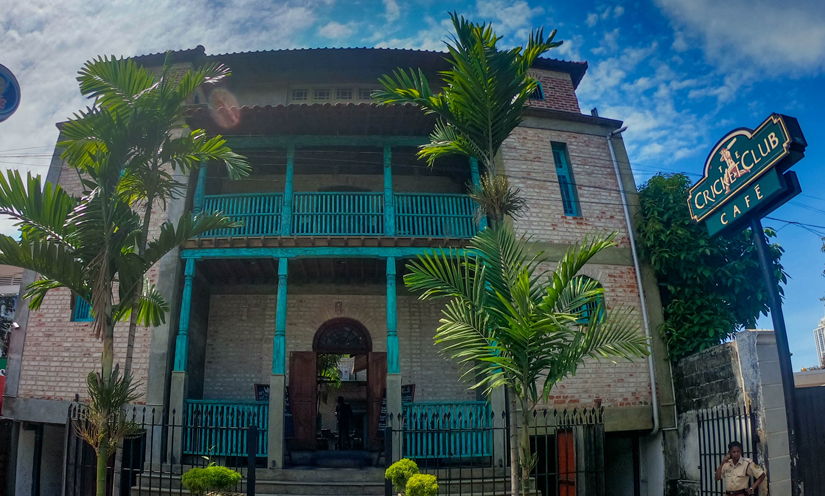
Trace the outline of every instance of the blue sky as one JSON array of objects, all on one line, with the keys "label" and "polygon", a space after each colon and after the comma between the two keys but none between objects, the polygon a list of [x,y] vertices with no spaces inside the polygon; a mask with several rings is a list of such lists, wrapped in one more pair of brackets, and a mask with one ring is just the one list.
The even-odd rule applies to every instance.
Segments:
[{"label": "blue sky", "polygon": [[[132,55],[204,45],[208,53],[305,47],[366,46],[441,49],[448,30],[447,11],[455,10],[475,20],[491,21],[508,44],[521,44],[532,27],[556,28],[564,45],[550,53],[550,57],[587,61],[590,67],[577,92],[584,112],[596,106],[602,116],[624,120],[629,127],[624,136],[639,183],[655,172],[685,171],[697,178],[710,147],[730,128],[756,126],[773,111],[797,117],[809,142],[807,157],[795,166],[804,193],[771,216],[807,226],[771,220],[763,223],[779,230],[778,241],[786,250],[783,262],[791,278],[787,286],[785,312],[795,369],[816,364],[812,331],[825,313],[820,299],[825,293],[820,236],[825,235],[825,176],[817,169],[825,160],[823,111],[825,106],[825,4],[819,0],[778,1],[756,0],[663,0],[628,2],[581,1],[552,3],[526,0],[420,1],[385,0],[381,1],[310,0],[301,2],[176,0],[131,2],[91,0],[32,0],[18,3],[0,19],[0,62],[16,73],[24,92],[18,113],[0,125],[0,166],[45,172],[57,133],[54,125],[84,105],[73,78],[84,61],[100,54]],[[11,233],[11,223],[2,219],[0,230]],[[770,329],[770,319],[762,318],[759,326]]]}]

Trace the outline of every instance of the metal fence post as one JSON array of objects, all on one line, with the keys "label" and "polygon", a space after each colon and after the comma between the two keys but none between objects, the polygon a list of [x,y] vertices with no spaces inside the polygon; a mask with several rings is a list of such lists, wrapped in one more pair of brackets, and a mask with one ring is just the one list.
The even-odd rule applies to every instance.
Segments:
[{"label": "metal fence post", "polygon": [[[393,448],[393,438],[392,417],[392,413],[387,416],[388,420],[384,435],[385,446],[384,450],[385,456],[385,468],[388,468],[393,462],[392,452]],[[393,486],[391,481],[385,477],[385,496],[393,496]]]},{"label": "metal fence post", "polygon": [[247,496],[255,496],[256,476],[256,461],[258,449],[257,445],[258,435],[258,430],[256,425],[250,424],[247,431]]}]

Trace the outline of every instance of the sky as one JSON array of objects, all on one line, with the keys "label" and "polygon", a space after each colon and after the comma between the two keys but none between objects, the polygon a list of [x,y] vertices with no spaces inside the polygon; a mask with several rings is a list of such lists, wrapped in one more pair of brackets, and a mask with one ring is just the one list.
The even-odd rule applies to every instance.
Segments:
[{"label": "sky", "polygon": [[[790,278],[785,289],[785,315],[795,370],[817,363],[812,331],[825,315],[822,241],[825,231],[825,175],[817,169],[825,160],[825,119],[825,2],[818,0],[657,0],[629,2],[590,0],[546,2],[532,0],[416,1],[389,0],[377,1],[311,0],[292,2],[252,0],[144,0],[139,2],[118,0],[29,0],[4,9],[0,21],[0,62],[15,73],[23,89],[19,111],[0,126],[0,166],[45,174],[57,135],[55,125],[86,105],[77,88],[75,74],[86,60],[104,54],[130,56],[205,45],[207,54],[305,47],[388,47],[442,50],[449,30],[447,11],[456,11],[476,21],[490,21],[506,45],[523,44],[531,28],[557,29],[563,45],[546,56],[588,62],[589,68],[577,91],[584,113],[596,106],[601,116],[622,120],[628,125],[624,138],[639,185],[656,172],[687,172],[696,181],[711,147],[730,129],[758,126],[772,111],[797,117],[809,143],[806,157],[795,166],[804,193],[771,214],[763,223],[778,230],[777,242],[786,250],[782,260]],[[10,221],[2,219],[0,231],[11,234],[15,231]],[[769,318],[760,318],[759,328],[773,328]]]}]

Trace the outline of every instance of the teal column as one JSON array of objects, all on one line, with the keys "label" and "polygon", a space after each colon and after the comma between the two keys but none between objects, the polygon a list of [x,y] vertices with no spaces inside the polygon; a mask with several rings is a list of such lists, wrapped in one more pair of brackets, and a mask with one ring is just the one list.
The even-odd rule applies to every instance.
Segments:
[{"label": "teal column", "polygon": [[291,228],[293,201],[294,152],[294,144],[291,143],[287,145],[287,155],[286,172],[284,193],[283,206],[281,220],[281,236],[289,236],[291,233]]},{"label": "teal column", "polygon": [[394,202],[392,182],[391,147],[387,144],[384,148],[384,214],[385,236],[395,236],[395,223]]},{"label": "teal column", "polygon": [[[480,177],[477,158],[473,157],[470,157],[471,180],[474,187],[478,187],[480,183]],[[483,231],[487,226],[487,221],[486,214],[479,219],[478,227],[479,231]]]},{"label": "teal column", "polygon": [[387,257],[387,310],[387,346],[388,374],[400,374],[399,355],[399,345],[397,333],[397,306],[396,283],[396,269],[395,265],[396,261],[396,257]]},{"label": "teal column", "polygon": [[288,265],[287,258],[280,258],[278,264],[278,280],[275,334],[273,344],[273,357],[272,374],[285,374],[286,358],[286,344],[285,334],[287,310],[287,273]]},{"label": "teal column", "polygon": [[199,169],[196,187],[193,200],[193,213],[197,215],[203,210],[205,196],[205,192],[207,176],[207,164],[203,164]]},{"label": "teal column", "polygon": [[185,272],[184,270],[185,280],[182,297],[179,324],[179,329],[176,341],[174,367],[174,371],[186,371],[188,355],[188,333],[190,318],[193,280],[195,272],[195,259],[186,259]]}]

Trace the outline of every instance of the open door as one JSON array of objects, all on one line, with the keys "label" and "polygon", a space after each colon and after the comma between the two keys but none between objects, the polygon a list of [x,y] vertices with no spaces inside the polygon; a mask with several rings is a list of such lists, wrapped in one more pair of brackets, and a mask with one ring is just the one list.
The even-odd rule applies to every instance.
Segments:
[{"label": "open door", "polygon": [[316,446],[316,412],[317,377],[316,362],[316,352],[291,352],[289,362],[290,366],[289,381],[289,397],[295,433],[294,450],[314,450]]},{"label": "open door", "polygon": [[367,446],[369,450],[381,450],[381,440],[378,435],[378,428],[381,412],[382,402],[385,396],[387,368],[387,354],[384,352],[370,352],[367,356],[368,363],[367,368]]}]

